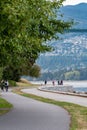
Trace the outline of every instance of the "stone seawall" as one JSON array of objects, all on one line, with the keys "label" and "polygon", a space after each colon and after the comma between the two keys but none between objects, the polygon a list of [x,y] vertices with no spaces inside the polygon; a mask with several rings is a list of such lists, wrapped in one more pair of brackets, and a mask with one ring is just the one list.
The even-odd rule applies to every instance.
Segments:
[{"label": "stone seawall", "polygon": [[46,92],[50,92],[55,93],[68,95],[77,96],[83,97],[87,97],[87,94],[85,93],[78,93],[74,91],[73,86],[66,85],[62,85],[52,86],[48,85],[50,86],[43,86],[38,88],[38,90]]},{"label": "stone seawall", "polygon": [[58,91],[69,92],[73,92],[74,90],[73,91],[73,86],[66,85],[68,86],[64,85],[59,85],[55,86],[44,86],[39,89],[45,90],[54,91]]}]

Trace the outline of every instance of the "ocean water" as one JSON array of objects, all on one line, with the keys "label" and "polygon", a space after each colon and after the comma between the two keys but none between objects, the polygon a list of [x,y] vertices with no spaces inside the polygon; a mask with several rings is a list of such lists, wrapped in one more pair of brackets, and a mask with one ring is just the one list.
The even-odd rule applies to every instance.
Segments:
[{"label": "ocean water", "polygon": [[77,88],[79,87],[73,89],[77,92],[87,92],[87,87],[83,87],[85,88],[81,87]]},{"label": "ocean water", "polygon": [[68,84],[73,86],[74,90],[77,92],[87,92],[87,81],[75,81],[71,82],[72,81],[68,82]]}]

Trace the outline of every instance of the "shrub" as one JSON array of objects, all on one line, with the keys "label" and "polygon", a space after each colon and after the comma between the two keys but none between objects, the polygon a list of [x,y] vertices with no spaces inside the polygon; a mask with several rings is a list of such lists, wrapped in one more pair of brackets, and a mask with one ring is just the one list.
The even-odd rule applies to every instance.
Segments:
[{"label": "shrub", "polygon": [[10,80],[9,81],[9,86],[14,87],[12,86],[17,86],[16,81]]}]

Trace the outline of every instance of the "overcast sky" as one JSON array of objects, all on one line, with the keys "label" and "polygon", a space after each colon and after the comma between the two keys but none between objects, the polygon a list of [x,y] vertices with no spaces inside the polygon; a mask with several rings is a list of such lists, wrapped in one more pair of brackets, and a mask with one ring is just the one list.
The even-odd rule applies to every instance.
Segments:
[{"label": "overcast sky", "polygon": [[64,3],[64,5],[74,5],[79,3],[83,3],[83,2],[87,3],[87,0],[66,0]]}]

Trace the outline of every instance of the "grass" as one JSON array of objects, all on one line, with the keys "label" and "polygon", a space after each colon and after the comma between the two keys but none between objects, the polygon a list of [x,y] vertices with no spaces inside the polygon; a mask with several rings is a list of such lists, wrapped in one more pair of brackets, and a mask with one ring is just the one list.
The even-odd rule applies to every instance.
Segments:
[{"label": "grass", "polygon": [[31,94],[28,94],[21,92],[21,87],[19,88],[17,88],[13,91],[16,93],[26,97],[34,99],[40,101],[53,104],[58,106],[62,107],[68,111],[71,117],[71,119],[70,130],[87,130],[87,107],[85,107],[71,103],[65,102],[61,102],[46,98],[45,98]]},{"label": "grass", "polygon": [[12,105],[5,100],[0,97],[0,115],[2,115],[8,112],[8,110],[9,112],[12,107]]}]

